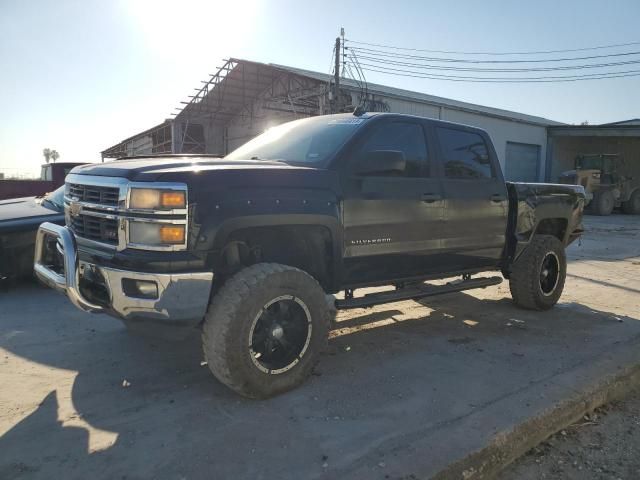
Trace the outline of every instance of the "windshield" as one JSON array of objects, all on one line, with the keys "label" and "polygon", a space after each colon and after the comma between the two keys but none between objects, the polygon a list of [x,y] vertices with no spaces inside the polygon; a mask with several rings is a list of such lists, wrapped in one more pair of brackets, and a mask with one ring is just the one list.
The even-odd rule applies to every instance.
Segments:
[{"label": "windshield", "polygon": [[296,164],[315,164],[322,163],[337,151],[356,130],[365,119],[348,116],[341,117],[327,116],[320,116],[290,122],[271,128],[240,147],[224,158],[231,160],[276,160]]},{"label": "windshield", "polygon": [[45,195],[44,202],[48,202],[48,203],[52,204],[60,210],[64,208],[64,190],[65,188],[64,185],[57,189]]}]

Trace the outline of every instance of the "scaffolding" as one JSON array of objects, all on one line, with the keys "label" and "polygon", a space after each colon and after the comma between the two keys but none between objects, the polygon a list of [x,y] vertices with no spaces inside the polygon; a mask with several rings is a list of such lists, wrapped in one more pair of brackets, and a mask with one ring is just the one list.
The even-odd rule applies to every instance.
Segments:
[{"label": "scaffolding", "polygon": [[196,88],[194,93],[173,112],[170,119],[150,129],[129,138],[103,151],[102,159],[153,153],[196,153],[226,154],[228,150],[228,138],[219,146],[207,146],[207,131],[214,129],[225,129],[233,123],[268,119],[270,112],[281,112],[300,118],[328,113],[330,85],[326,78],[314,78],[287,68],[275,65],[230,58]]},{"label": "scaffolding", "polygon": [[321,107],[320,97],[327,93],[326,87],[278,66],[231,58],[225,61],[215,74],[211,74],[208,80],[202,81],[203,85],[191,96],[189,101],[181,102],[184,106],[176,109],[180,113],[174,113],[176,117],[193,121],[227,122],[230,118],[255,115],[254,104],[260,100],[270,104],[264,108],[274,110],[282,109],[301,115],[319,115]]},{"label": "scaffolding", "polygon": [[109,158],[118,158],[127,156],[131,156],[142,153],[172,153],[172,120],[165,120],[164,122],[151,128],[126,139],[111,147],[101,152],[102,159]]}]

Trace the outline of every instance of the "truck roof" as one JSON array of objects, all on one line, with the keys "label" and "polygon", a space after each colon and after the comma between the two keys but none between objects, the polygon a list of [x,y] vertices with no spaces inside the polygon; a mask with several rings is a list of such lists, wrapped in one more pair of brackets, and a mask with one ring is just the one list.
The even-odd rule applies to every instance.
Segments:
[{"label": "truck roof", "polygon": [[[352,118],[369,119],[377,117],[396,117],[413,119],[417,119],[439,125],[461,127],[487,133],[484,129],[475,126],[415,115],[402,113],[386,112],[366,112],[358,113],[352,112],[324,115],[325,117],[338,118]],[[203,158],[223,158],[223,155],[217,154],[195,153],[152,153],[146,154],[118,157],[116,161],[120,160],[152,158],[173,158],[180,157]]]}]

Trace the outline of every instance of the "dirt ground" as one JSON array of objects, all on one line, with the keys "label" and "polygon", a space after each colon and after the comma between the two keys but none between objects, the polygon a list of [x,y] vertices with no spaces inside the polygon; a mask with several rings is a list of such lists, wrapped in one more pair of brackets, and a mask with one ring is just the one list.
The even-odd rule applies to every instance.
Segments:
[{"label": "dirt ground", "polygon": [[630,480],[640,478],[640,389],[621,401],[610,404],[587,415],[579,422],[566,428],[529,452],[502,473],[497,480]]},{"label": "dirt ground", "polygon": [[491,441],[498,434],[556,404],[601,377],[640,360],[640,222],[637,217],[618,215],[604,218],[588,217],[584,239],[570,247],[567,284],[560,304],[544,313],[519,310],[510,300],[508,283],[482,290],[451,294],[418,302],[408,301],[340,313],[328,348],[313,376],[299,389],[266,401],[251,401],[238,397],[214,379],[203,362],[198,338],[172,344],[131,336],[117,319],[79,312],[61,295],[30,283],[0,294],[0,479],[100,479],[319,478],[391,479],[428,478]]}]

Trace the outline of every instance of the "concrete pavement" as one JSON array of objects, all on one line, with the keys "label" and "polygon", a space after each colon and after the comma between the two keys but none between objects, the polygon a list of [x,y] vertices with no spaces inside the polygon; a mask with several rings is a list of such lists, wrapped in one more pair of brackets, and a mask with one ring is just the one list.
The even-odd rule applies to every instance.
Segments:
[{"label": "concrete pavement", "polygon": [[167,343],[132,337],[116,319],[81,313],[54,292],[28,284],[0,296],[0,478],[189,478],[323,478],[427,478],[444,471],[446,476],[482,477],[467,461],[525,423],[640,363],[640,222],[637,217],[617,215],[605,218],[587,217],[587,232],[581,244],[572,245],[566,290],[557,308],[545,313],[522,311],[511,304],[507,283],[481,291],[453,294],[420,302],[403,302],[341,313],[329,347],[314,376],[299,389],[268,401],[248,401],[237,396],[217,382],[203,365],[198,336],[181,343]]}]

